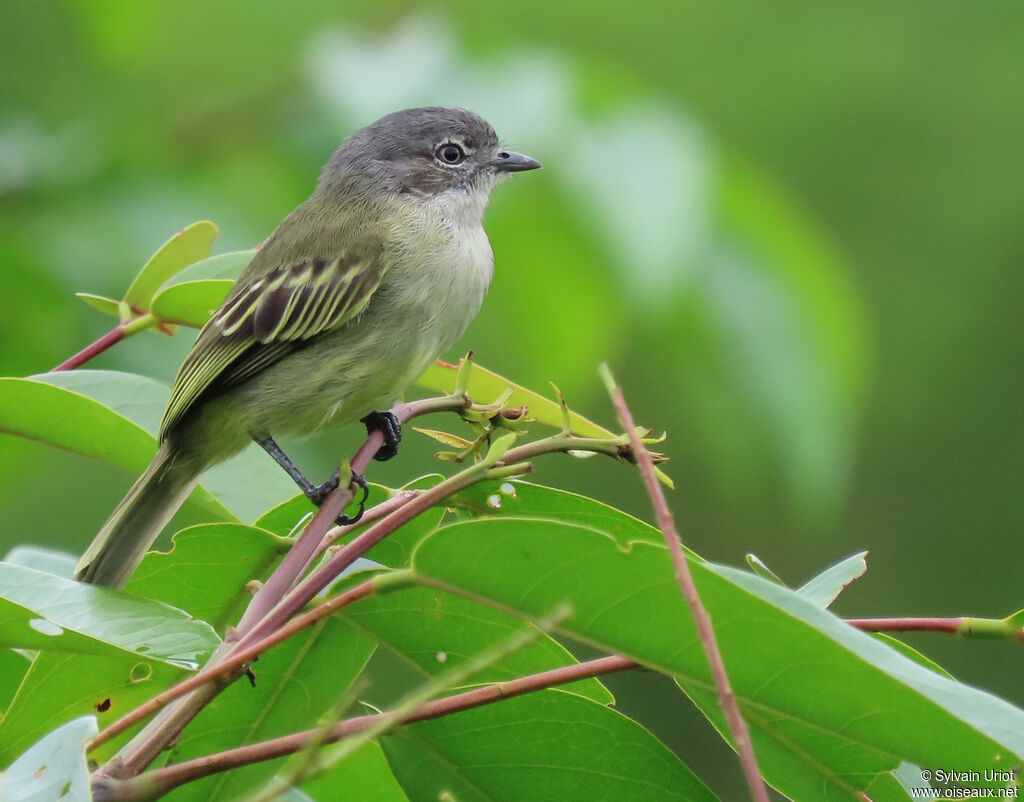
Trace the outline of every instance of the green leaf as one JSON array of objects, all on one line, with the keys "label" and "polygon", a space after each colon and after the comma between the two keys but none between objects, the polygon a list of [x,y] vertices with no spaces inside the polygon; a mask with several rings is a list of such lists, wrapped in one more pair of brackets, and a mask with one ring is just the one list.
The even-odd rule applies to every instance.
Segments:
[{"label": "green leaf", "polygon": [[301,789],[320,802],[328,802],[346,798],[363,802],[410,802],[395,778],[379,744],[372,740],[364,744],[337,765],[301,784]]},{"label": "green leaf", "polygon": [[[42,374],[24,379],[0,379],[0,430],[43,442],[96,459],[135,474],[143,472],[156,450],[156,436],[169,392],[166,385],[144,376],[113,371],[78,370]],[[217,520],[254,519],[271,505],[294,494],[294,486],[285,474],[257,446],[252,445],[236,456],[208,470],[203,477],[203,484],[193,491],[189,499]]]},{"label": "green leaf", "polygon": [[785,585],[781,578],[776,575],[756,554],[748,553],[746,556],[746,561],[748,565],[755,574],[763,578],[778,583],[776,584]]},{"label": "green leaf", "polygon": [[[0,764],[7,762],[48,731],[82,715],[92,714],[98,718],[101,727],[108,726],[138,705],[184,678],[185,672],[169,664],[141,660],[125,654],[106,656],[37,652],[0,727]],[[111,755],[137,730],[137,726],[101,747],[92,757],[102,761]]]},{"label": "green leaf", "polygon": [[14,697],[17,690],[30,666],[30,653],[6,648],[2,648],[0,652],[0,720],[5,716],[10,704]]},{"label": "green leaf", "polygon": [[234,284],[231,280],[211,280],[178,283],[170,289],[162,291],[154,301],[152,312],[162,321],[194,327],[201,328],[220,305]]},{"label": "green leaf", "polygon": [[194,526],[176,533],[173,538],[173,549],[169,552],[149,552],[125,587],[126,592],[154,599],[181,609],[199,619],[209,622],[218,629],[236,622],[253,595],[245,586],[251,581],[265,579],[280,557],[286,542],[263,529],[230,523],[215,523]]},{"label": "green leaf", "polygon": [[197,327],[203,326],[225,297],[257,251],[250,250],[222,254],[204,259],[179,272],[159,288],[152,301],[151,310],[161,320],[173,323]]},{"label": "green leaf", "polygon": [[618,802],[655,802],[659,800],[715,800],[715,796],[669,750],[641,726],[612,709],[579,696],[554,690],[547,690],[407,726],[381,738],[381,744],[394,774],[410,799],[419,800],[454,798],[462,802],[492,802],[496,800],[578,800]]},{"label": "green leaf", "polygon": [[127,652],[138,658],[157,660],[192,669],[218,645],[219,639],[209,626],[168,605],[95,586],[87,585],[21,566],[0,563],[0,644],[20,648],[92,654],[116,654]]},{"label": "green leaf", "polygon": [[[529,408],[530,417],[540,422],[561,429],[563,421],[563,412],[558,402],[516,384],[474,362],[469,371],[466,392],[475,403],[484,404],[491,403],[510,388],[514,391],[505,406],[512,408],[525,405]],[[438,360],[415,382],[419,387],[446,394],[454,392],[460,365],[454,365]],[[608,430],[574,412],[569,412],[574,434],[585,437],[608,438],[617,436]]]},{"label": "green leaf", "polygon": [[[388,567],[395,568],[407,567],[418,544],[426,535],[432,532],[440,525],[446,511],[444,505],[434,505],[406,523],[367,552],[366,557]],[[445,477],[439,474],[433,473],[416,478],[404,485],[400,490],[426,490],[441,482]]]},{"label": "green leaf", "polygon": [[[855,799],[877,774],[894,770],[902,759],[921,765],[970,765],[979,769],[1011,765],[1024,753],[1024,713],[995,697],[945,679],[911,661],[795,593],[746,572],[691,560],[691,570],[714,624],[734,692],[751,729],[760,766],[769,781],[793,800]],[[413,569],[431,583],[539,619],[566,602],[575,612],[560,627],[567,635],[673,675],[719,729],[724,730],[719,701],[689,611],[676,584],[667,549],[657,544],[635,543],[625,551],[610,537],[576,525],[535,520],[487,519],[443,527],[421,543],[414,556]]]},{"label": "green leaf", "polygon": [[[335,619],[327,619],[269,650],[253,665],[255,687],[244,681],[234,683],[201,712],[185,731],[170,755],[174,762],[200,757],[221,750],[288,734],[295,731],[316,726],[321,715],[330,708],[353,680],[359,675],[374,650],[374,642]],[[258,763],[188,784],[175,792],[175,800],[205,802],[236,799],[254,789],[261,787],[281,768],[286,758]]]},{"label": "green leaf", "polygon": [[114,317],[120,320],[120,307],[118,301],[102,296],[80,292],[75,295],[88,305],[104,314]]},{"label": "green leaf", "polygon": [[[303,493],[298,493],[290,498],[268,509],[254,521],[253,526],[276,534],[282,537],[288,537],[298,533],[316,512],[316,508]],[[367,507],[382,500],[385,489],[381,486],[370,483]]]},{"label": "green leaf", "polygon": [[7,771],[0,774],[0,790],[6,802],[33,802],[45,800],[64,802],[90,802],[91,796],[85,750],[87,743],[97,733],[95,717],[83,717],[70,722],[41,739],[16,760]]},{"label": "green leaf", "polygon": [[[167,389],[155,381],[131,374],[102,371],[77,370],[46,374],[28,378],[0,378],[0,431],[44,443],[91,458],[134,474],[140,474],[148,465],[156,449],[156,439],[136,419],[144,419],[156,428],[160,417],[152,415],[157,389],[162,391],[161,410],[166,400]],[[235,517],[203,487],[196,487],[189,500],[212,515],[226,519]],[[114,407],[90,397],[90,393],[102,394]]]},{"label": "green leaf", "polygon": [[[237,524],[213,524],[191,527],[174,535],[174,549],[167,553],[149,552],[125,589],[177,607],[221,627],[235,622],[252,597],[245,584],[252,579],[263,579],[277,559],[282,541],[265,531]],[[21,748],[44,731],[69,717],[87,712],[97,712],[104,727],[142,702],[181,679],[182,672],[162,663],[145,663],[135,658],[39,653],[0,731],[0,748]],[[104,746],[97,757],[112,754],[128,735]]]},{"label": "green leaf", "polygon": [[78,559],[75,555],[60,551],[32,546],[16,546],[3,558],[3,562],[22,566],[58,576],[72,580]]},{"label": "green leaf", "polygon": [[851,556],[830,567],[810,580],[797,591],[812,603],[826,609],[850,583],[864,574],[867,569],[866,559],[867,551],[862,551]]},{"label": "green leaf", "polygon": [[[365,599],[341,612],[342,617],[360,631],[365,632],[426,676],[434,676],[505,642],[515,633],[529,627],[521,619],[443,591],[426,588],[405,588]],[[531,644],[508,655],[498,663],[473,676],[473,685],[505,681],[578,662],[565,648],[548,636],[539,635]],[[603,704],[613,704],[614,698],[598,680],[590,678],[564,687]]]},{"label": "green leaf", "polygon": [[[898,777],[897,773],[879,774],[868,787],[865,798],[874,802],[906,802],[913,798],[909,796],[907,788]],[[925,787],[927,783],[919,782],[918,787]]]},{"label": "green leaf", "polygon": [[[189,497],[194,501],[202,501],[203,507],[220,519],[252,520],[265,511],[267,506],[288,498],[294,493],[294,484],[257,445],[250,445],[238,455],[207,470],[203,476],[203,484]],[[89,397],[140,425],[155,438],[146,465],[157,447],[155,440],[169,393],[167,386],[150,378],[133,374],[108,371],[88,371],[78,370],[37,375],[34,380],[63,387]]]},{"label": "green leaf", "polygon": [[135,310],[145,312],[150,310],[151,302],[158,288],[170,278],[188,266],[209,256],[212,245],[219,232],[216,226],[210,221],[201,221],[190,225],[167,241],[145,264],[128,289],[123,300]]},{"label": "green leaf", "polygon": [[624,548],[633,542],[663,543],[663,536],[658,529],[622,511],[591,498],[566,491],[518,480],[503,480],[478,483],[457,494],[450,502],[456,509],[481,517],[510,517],[572,522],[607,534]]},{"label": "green leaf", "polygon": [[921,768],[907,762],[903,762],[892,775],[894,780],[907,792],[913,792],[912,789],[932,788],[931,784],[924,780]]},{"label": "green leaf", "polygon": [[1021,610],[1014,613],[1007,617],[1006,621],[1009,626],[1020,628],[1024,627],[1024,610]]},{"label": "green leaf", "polygon": [[870,635],[910,659],[952,681],[957,679],[944,668],[910,645],[887,633],[875,632]]}]

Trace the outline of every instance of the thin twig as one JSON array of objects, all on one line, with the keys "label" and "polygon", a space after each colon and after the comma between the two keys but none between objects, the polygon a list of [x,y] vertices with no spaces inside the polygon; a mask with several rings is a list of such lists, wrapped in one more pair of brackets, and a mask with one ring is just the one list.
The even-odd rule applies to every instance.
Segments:
[{"label": "thin twig", "polygon": [[180,683],[153,697],[96,735],[89,744],[90,751],[96,748],[175,699],[217,678],[228,678],[234,675],[245,665],[274,646],[300,631],[356,601],[374,595],[378,587],[374,580],[370,579],[334,597],[313,609],[293,619],[272,634],[250,646],[233,651],[222,661],[208,666]]},{"label": "thin twig", "polygon": [[[254,597],[236,629],[229,634],[208,661],[208,667],[218,664],[238,648],[246,648],[270,633],[264,629],[256,638],[247,638],[255,627],[288,595],[315,552],[320,542],[351,496],[349,488],[340,486],[327,496],[319,511],[307,525],[299,539]],[[193,690],[190,695],[176,699],[102,767],[101,772],[112,777],[132,777],[143,771],[152,761],[216,695],[235,679],[219,676]],[[398,405],[392,410],[401,422],[420,414],[449,409],[465,409],[470,400],[463,395],[426,399]],[[383,443],[383,433],[377,431],[370,433],[350,464],[354,470],[363,470]]]},{"label": "thin twig", "polygon": [[[531,470],[521,460],[557,451],[590,450],[620,457],[626,441],[556,436],[532,442],[505,452],[499,462],[474,465],[409,500],[339,549],[301,583],[296,584],[299,576],[319,550],[326,532],[346,501],[347,489],[339,488],[331,493],[299,539],[251,603],[237,628],[214,654],[208,664],[210,679],[186,696],[175,699],[138,735],[100,770],[95,780],[130,778],[141,773],[163,748],[177,736],[192,718],[238,675],[211,670],[237,653],[247,654],[266,641],[358,557],[390,533],[419,513],[465,487],[491,476],[512,476]],[[451,396],[423,400],[395,406],[392,411],[403,422],[426,412],[467,409],[469,405],[468,397],[457,393]],[[360,470],[365,466],[383,443],[383,434],[372,432],[351,461],[352,469]]]},{"label": "thin twig", "polygon": [[920,631],[942,632],[967,637],[990,639],[1017,640],[1024,641],[1024,629],[1007,619],[996,619],[965,617],[945,618],[916,617],[905,618],[881,618],[847,619],[847,623],[861,630],[879,632],[897,632]]},{"label": "thin twig", "polygon": [[[253,625],[243,636],[237,648],[245,647],[249,642],[279,628],[346,569],[371,548],[397,529],[422,512],[434,506],[454,494],[488,477],[488,469],[481,465],[476,465],[450,477],[402,505],[335,552],[320,566],[281,600],[279,604],[267,613],[265,617]],[[523,467],[522,473],[530,470],[528,465]]]},{"label": "thin twig", "polygon": [[752,798],[758,802],[770,802],[768,792],[758,767],[749,731],[732,690],[709,615],[701,600],[683,550],[682,542],[675,526],[673,517],[655,473],[653,460],[637,431],[633,418],[621,389],[615,381],[606,365],[602,365],[600,371],[610,394],[619,419],[630,439],[632,450],[653,505],[658,525],[663,534],[673,562],[676,580],[694,618],[699,638],[709,663],[716,687]]},{"label": "thin twig", "polygon": [[123,326],[119,325],[88,346],[53,368],[51,372],[65,371],[75,369],[111,347],[125,337]]},{"label": "thin twig", "polygon": [[385,517],[399,507],[409,502],[421,494],[421,490],[413,489],[411,490],[400,490],[388,499],[366,510],[366,511],[357,524],[335,527],[328,532],[321,541],[313,555],[314,559],[318,558],[339,540],[349,534],[357,528],[367,526]]},{"label": "thin twig", "polygon": [[52,369],[51,372],[55,372],[71,370],[81,366],[122,340],[140,331],[158,324],[159,320],[153,314],[145,314],[131,320],[123,322],[89,345]]},{"label": "thin twig", "polygon": [[[330,526],[352,498],[352,490],[347,486],[338,486],[324,501],[317,515],[304,531],[251,601],[236,628],[243,637],[272,611],[294,587],[299,577],[319,551],[321,543]],[[401,424],[425,412],[464,409],[468,401],[463,397],[450,396],[396,405],[392,411]],[[384,442],[384,434],[378,430],[369,434],[362,446],[353,457],[350,464],[352,472],[362,473]]]},{"label": "thin twig", "polygon": [[[94,788],[94,799],[109,802],[135,802],[148,798],[145,793],[166,793],[182,784],[213,774],[262,761],[293,754],[306,746],[313,737],[322,737],[322,731],[313,729],[195,759],[148,772],[130,780],[120,781],[103,781]],[[405,724],[436,718],[554,686],[638,667],[637,662],[621,656],[608,656],[531,675],[514,680],[486,686],[444,698],[423,703],[400,721]],[[331,727],[326,738],[327,742],[335,742],[373,727],[390,714],[384,713],[348,719]]]}]

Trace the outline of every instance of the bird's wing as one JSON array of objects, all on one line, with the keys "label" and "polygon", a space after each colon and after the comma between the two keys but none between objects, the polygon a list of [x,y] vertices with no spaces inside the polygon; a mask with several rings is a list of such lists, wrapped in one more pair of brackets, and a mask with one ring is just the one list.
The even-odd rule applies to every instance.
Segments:
[{"label": "bird's wing", "polygon": [[194,346],[179,370],[160,429],[160,440],[183,417],[204,393],[214,387],[220,391],[244,381],[300,347],[304,341],[344,324],[363,311],[387,270],[382,260],[365,257],[344,256],[332,259],[313,259],[278,267],[237,285],[201,331]]}]

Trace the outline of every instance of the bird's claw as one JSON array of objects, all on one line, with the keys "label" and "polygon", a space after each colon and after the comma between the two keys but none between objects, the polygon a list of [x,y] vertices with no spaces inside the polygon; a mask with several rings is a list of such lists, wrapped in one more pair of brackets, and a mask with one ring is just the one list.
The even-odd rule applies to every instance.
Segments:
[{"label": "bird's claw", "polygon": [[368,436],[375,431],[381,431],[384,436],[384,443],[373,457],[378,461],[387,461],[397,455],[402,436],[401,425],[394,413],[387,411],[374,411],[360,420],[366,427]]},{"label": "bird's claw", "polygon": [[[356,515],[352,516],[340,515],[335,519],[335,523],[340,526],[346,526],[355,524],[360,520],[364,512],[369,490],[366,478],[355,471],[351,471],[350,484],[355,485],[362,489],[362,497],[359,502],[359,509]],[[327,481],[320,485],[312,488],[306,492],[307,497],[315,506],[319,508],[328,495],[338,487],[340,482],[340,467]]]}]

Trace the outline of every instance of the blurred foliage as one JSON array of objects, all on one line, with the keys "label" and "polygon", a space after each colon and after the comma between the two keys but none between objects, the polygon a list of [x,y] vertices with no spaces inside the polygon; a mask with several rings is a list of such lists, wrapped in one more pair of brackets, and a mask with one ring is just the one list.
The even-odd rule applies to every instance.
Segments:
[{"label": "blurred foliage", "polygon": [[[215,253],[253,247],[308,193],[323,161],[345,133],[396,107],[427,102],[458,103],[483,113],[509,143],[540,158],[546,169],[501,187],[486,221],[498,262],[493,290],[460,348],[474,347],[483,363],[535,389],[555,380],[575,408],[599,421],[611,418],[592,369],[603,358],[613,365],[643,423],[668,432],[676,508],[691,544],[707,556],[737,563],[751,550],[795,584],[838,556],[864,548],[874,569],[843,596],[842,609],[860,614],[1001,614],[1021,606],[1015,569],[1024,510],[1018,502],[1024,435],[1014,422],[1024,400],[1020,370],[1024,179],[1017,140],[1024,123],[1024,5],[1003,0],[981,6],[947,2],[820,4],[801,2],[642,3],[626,8],[523,0],[510,9],[469,2],[288,3],[46,0],[7,4],[0,32],[0,255],[5,283],[0,302],[0,376],[43,372],[109,329],[109,320],[74,301],[75,291],[120,297],[132,275],[167,236],[196,219],[212,218],[222,231]],[[4,545],[27,538],[80,550],[130,483],[129,476],[5,436],[0,439],[0,512]],[[914,641],[958,675],[1021,701],[1016,660],[1003,645],[929,640]],[[96,361],[97,368],[129,369],[169,382],[191,339],[185,330],[173,338],[145,332]],[[646,515],[635,479],[591,462],[565,476],[541,476]],[[432,469],[433,445],[417,435],[396,465],[379,465],[373,478],[386,482]],[[300,462],[325,476],[353,441],[342,436],[299,450]]]}]

